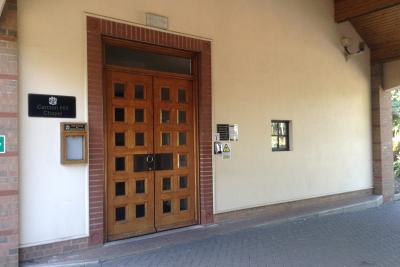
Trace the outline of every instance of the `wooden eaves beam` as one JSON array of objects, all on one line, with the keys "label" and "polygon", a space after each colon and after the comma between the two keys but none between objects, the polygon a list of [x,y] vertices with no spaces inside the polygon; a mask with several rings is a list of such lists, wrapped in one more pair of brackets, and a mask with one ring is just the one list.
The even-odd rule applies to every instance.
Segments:
[{"label": "wooden eaves beam", "polygon": [[335,19],[337,23],[346,21],[356,17],[368,14],[373,12],[391,7],[395,5],[400,4],[400,0],[335,0]]}]

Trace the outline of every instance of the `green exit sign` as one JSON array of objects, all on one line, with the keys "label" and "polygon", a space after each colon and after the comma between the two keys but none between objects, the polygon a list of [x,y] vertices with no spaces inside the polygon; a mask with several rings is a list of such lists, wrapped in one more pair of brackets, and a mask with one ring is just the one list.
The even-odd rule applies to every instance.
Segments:
[{"label": "green exit sign", "polygon": [[6,140],[5,135],[0,135],[0,153],[5,153],[6,151],[6,143],[5,145]]}]

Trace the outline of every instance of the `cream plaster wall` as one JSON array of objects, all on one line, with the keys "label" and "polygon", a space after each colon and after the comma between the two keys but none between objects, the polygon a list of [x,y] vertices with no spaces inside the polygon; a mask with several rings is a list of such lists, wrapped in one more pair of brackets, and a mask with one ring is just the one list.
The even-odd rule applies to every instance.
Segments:
[{"label": "cream plaster wall", "polygon": [[385,89],[392,89],[399,88],[400,86],[400,60],[396,60],[384,64],[384,85]]},{"label": "cream plaster wall", "polygon": [[[214,158],[215,198],[215,213],[219,212],[369,188],[372,186],[369,75],[369,53],[353,58],[346,62],[340,49],[340,39],[342,35],[359,38],[349,24],[338,25],[333,22],[333,0],[184,0],[112,0],[21,0],[19,6],[21,152],[21,244],[25,246],[88,235],[88,189],[87,166],[63,166],[59,164],[59,125],[60,119],[27,118],[27,93],[44,93],[73,95],[77,97],[77,121],[87,121],[87,96],[85,50],[85,11],[141,24],[145,21],[145,12],[158,13],[170,17],[170,30],[212,40],[213,109],[214,123],[238,123],[240,128],[240,141],[232,143],[234,157],[229,161],[222,161],[219,156]],[[293,120],[293,152],[271,152],[270,123],[272,119]]]}]

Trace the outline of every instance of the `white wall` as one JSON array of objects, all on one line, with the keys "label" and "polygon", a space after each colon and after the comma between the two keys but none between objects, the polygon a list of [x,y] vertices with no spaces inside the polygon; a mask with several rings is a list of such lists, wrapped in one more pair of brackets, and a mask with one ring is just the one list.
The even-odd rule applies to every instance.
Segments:
[{"label": "white wall", "polygon": [[[44,93],[74,95],[78,100],[77,121],[87,121],[86,52],[84,11],[143,24],[145,11],[169,16],[171,30],[212,40],[213,109],[214,123],[239,123],[241,141],[233,143],[233,160],[224,162],[218,157],[214,159],[215,197],[215,212],[220,212],[249,207],[369,188],[372,186],[369,75],[369,53],[346,62],[340,49],[340,38],[344,34],[353,38],[358,37],[349,24],[338,25],[333,22],[333,0],[253,0],[169,0],[91,0],[71,1],[32,0],[19,2],[21,149],[21,244],[25,246],[86,235],[88,226],[87,166],[65,167],[59,164],[59,119],[36,119],[27,117],[27,93]],[[270,119],[287,119],[293,121],[293,152],[272,152],[270,141]]]},{"label": "white wall", "polygon": [[[20,167],[21,183],[21,215],[21,245],[26,246],[87,235],[88,207],[88,169],[86,165],[68,166],[60,164],[60,121],[87,121],[87,103],[84,66],[83,31],[83,16],[78,13],[78,20],[70,23],[62,20],[62,16],[50,13],[43,14],[41,8],[48,5],[41,1],[19,1],[19,29],[20,77],[20,141],[21,163]],[[76,96],[77,100],[77,119],[32,118],[27,116],[27,93],[54,94]],[[65,26],[71,26],[71,30],[63,30]],[[65,24],[60,28],[55,28]]]}]

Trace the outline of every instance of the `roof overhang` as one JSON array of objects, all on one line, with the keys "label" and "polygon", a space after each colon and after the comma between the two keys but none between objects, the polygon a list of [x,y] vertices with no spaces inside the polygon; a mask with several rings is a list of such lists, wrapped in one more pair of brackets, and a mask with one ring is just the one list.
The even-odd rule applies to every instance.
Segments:
[{"label": "roof overhang", "polygon": [[371,60],[374,62],[385,62],[400,58],[400,0],[335,0],[335,18],[336,22],[350,21],[362,38],[367,44],[371,51]]}]

